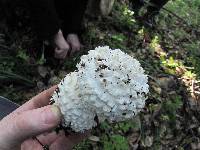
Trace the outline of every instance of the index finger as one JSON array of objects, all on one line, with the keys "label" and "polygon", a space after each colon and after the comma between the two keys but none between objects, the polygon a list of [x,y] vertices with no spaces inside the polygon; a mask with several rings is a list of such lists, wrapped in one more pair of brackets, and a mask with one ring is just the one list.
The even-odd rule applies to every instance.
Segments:
[{"label": "index finger", "polygon": [[27,102],[20,107],[16,110],[13,112],[16,113],[34,109],[40,108],[49,104],[49,101],[51,97],[53,94],[53,93],[57,87],[57,86],[58,85],[54,86],[44,91],[37,95]]}]

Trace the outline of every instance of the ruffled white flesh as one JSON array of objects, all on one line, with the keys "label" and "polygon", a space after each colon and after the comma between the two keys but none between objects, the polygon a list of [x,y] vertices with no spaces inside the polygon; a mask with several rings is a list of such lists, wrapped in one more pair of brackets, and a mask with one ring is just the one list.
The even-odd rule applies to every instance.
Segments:
[{"label": "ruffled white flesh", "polygon": [[147,84],[148,80],[147,75],[145,75],[143,69],[138,61],[127,54],[118,49],[112,50],[107,46],[104,47],[98,47],[94,50],[89,51],[89,54],[82,56],[79,64],[77,64],[77,72],[73,72],[67,75],[61,82],[58,86],[59,91],[55,92],[52,98],[55,102],[60,108],[64,118],[64,126],[69,126],[76,132],[82,132],[89,129],[97,125],[95,119],[96,115],[100,123],[106,119],[111,122],[117,122],[122,121],[133,118],[145,105],[146,96],[148,92],[149,85]]}]

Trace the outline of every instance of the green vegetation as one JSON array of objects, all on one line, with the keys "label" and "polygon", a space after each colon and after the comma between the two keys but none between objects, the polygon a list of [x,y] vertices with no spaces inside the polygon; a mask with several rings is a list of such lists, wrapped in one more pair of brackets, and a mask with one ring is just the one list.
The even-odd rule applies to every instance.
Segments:
[{"label": "green vegetation", "polygon": [[114,134],[116,135],[108,136],[110,137],[106,136],[104,136],[100,139],[102,140],[103,148],[105,150],[127,150],[129,149],[128,142],[125,137],[124,137],[120,135]]},{"label": "green vegetation", "polygon": [[[0,95],[10,98],[19,102],[29,98],[34,95],[40,90],[58,82],[51,82],[56,81],[64,74],[75,70],[75,65],[79,60],[80,56],[89,50],[101,45],[108,45],[113,48],[119,48],[133,56],[139,60],[149,76],[150,92],[145,109],[135,119],[115,124],[110,124],[105,122],[92,132],[99,139],[95,141],[87,140],[79,144],[75,149],[79,150],[94,149],[116,150],[137,149],[150,149],[154,150],[165,149],[176,149],[180,150],[187,149],[195,149],[194,145],[198,145],[200,140],[199,127],[200,123],[198,117],[200,113],[196,110],[195,103],[199,102],[200,87],[199,89],[200,67],[200,15],[199,11],[200,7],[200,0],[177,0],[171,1],[164,7],[180,17],[175,16],[167,11],[163,10],[157,17],[153,28],[149,28],[142,25],[139,21],[134,18],[134,13],[130,8],[129,3],[118,0],[115,4],[112,14],[110,16],[96,20],[88,20],[86,31],[83,36],[84,46],[84,50],[74,57],[65,61],[63,65],[56,61],[50,64],[54,65],[47,64],[43,53],[33,61],[32,53],[29,53],[29,46],[27,46],[27,40],[18,40],[22,33],[16,33],[17,42],[13,40],[13,47],[16,51],[6,50],[5,54],[0,55],[0,81],[8,80],[13,82],[1,82],[0,87]],[[43,78],[38,71],[38,66],[46,67],[47,73]],[[29,39],[31,44],[35,42],[30,35]]]}]

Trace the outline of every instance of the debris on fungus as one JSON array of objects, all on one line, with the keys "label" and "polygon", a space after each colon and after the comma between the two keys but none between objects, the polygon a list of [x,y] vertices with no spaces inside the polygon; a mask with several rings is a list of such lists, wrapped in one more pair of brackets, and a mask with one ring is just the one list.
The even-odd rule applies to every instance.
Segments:
[{"label": "debris on fungus", "polygon": [[64,78],[58,86],[58,90],[55,91],[52,97],[52,101],[55,101],[54,105],[59,106],[63,115],[63,127],[70,127],[73,131],[78,132],[82,132],[91,129],[97,125],[97,121],[101,123],[105,120],[107,120],[110,122],[117,122],[122,121],[133,118],[136,114],[142,110],[145,105],[146,96],[149,90],[148,81],[148,77],[144,73],[143,69],[138,61],[127,54],[118,49],[112,50],[107,46],[103,47],[98,47],[94,50],[90,50],[88,54],[81,57],[81,60],[79,64],[77,64],[77,71],[69,74]]}]

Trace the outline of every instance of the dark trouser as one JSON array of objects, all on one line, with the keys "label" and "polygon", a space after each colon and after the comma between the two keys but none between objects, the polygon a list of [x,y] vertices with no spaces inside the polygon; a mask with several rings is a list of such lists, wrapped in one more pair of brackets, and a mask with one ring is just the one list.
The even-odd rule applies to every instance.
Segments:
[{"label": "dark trouser", "polygon": [[30,12],[31,10],[31,16],[33,19],[33,23],[37,33],[42,39],[48,39],[53,37],[58,31],[61,28],[64,34],[74,33],[79,34],[81,30],[81,24],[86,7],[87,3],[87,0],[25,0],[28,1]]},{"label": "dark trouser", "polygon": [[[150,5],[150,6],[147,7],[147,13],[149,13],[149,15],[154,15],[158,14],[160,10],[169,0],[151,0],[149,1]],[[145,1],[146,0],[131,0],[132,4],[132,7],[135,12],[136,10],[136,13],[140,10],[143,5],[144,7]]]}]

